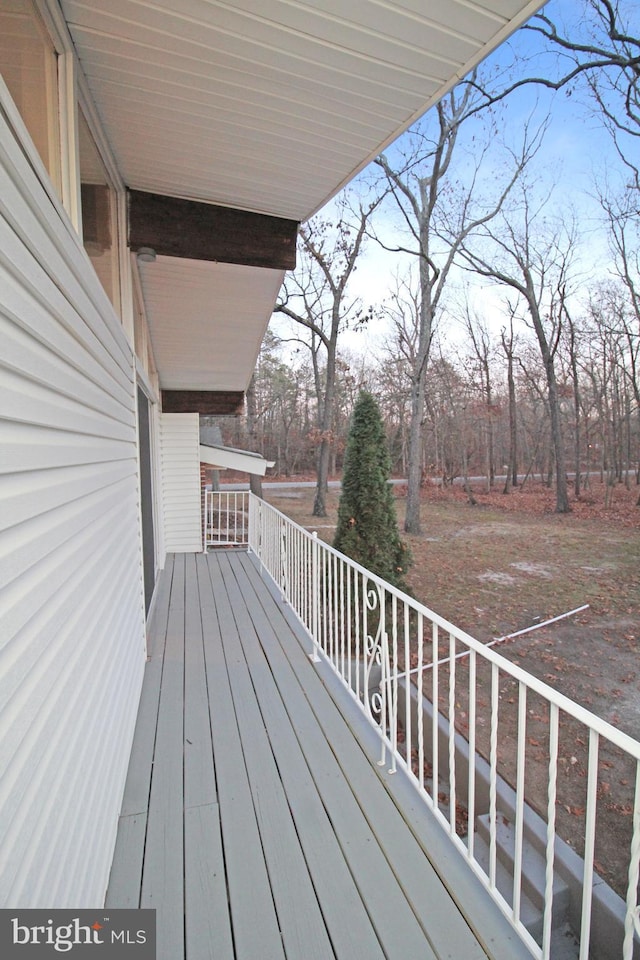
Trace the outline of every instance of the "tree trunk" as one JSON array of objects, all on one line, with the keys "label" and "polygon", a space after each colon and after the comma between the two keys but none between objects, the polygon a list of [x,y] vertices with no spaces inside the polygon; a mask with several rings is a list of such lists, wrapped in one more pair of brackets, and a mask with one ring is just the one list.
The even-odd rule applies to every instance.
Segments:
[{"label": "tree trunk", "polygon": [[323,439],[318,450],[317,467],[317,481],[312,514],[315,517],[327,517],[326,502],[326,495],[328,488],[328,469],[330,449],[328,439]]},{"label": "tree trunk", "polygon": [[553,450],[555,455],[556,477],[556,513],[567,513],[571,511],[568,495],[567,480],[563,440],[560,417],[560,410],[555,372],[552,357],[545,366],[547,370],[548,390]]},{"label": "tree trunk", "polygon": [[336,366],[335,349],[328,349],[325,389],[322,406],[322,415],[319,425],[321,433],[321,443],[318,451],[317,466],[317,481],[312,516],[317,517],[327,517],[326,496],[328,489],[328,481],[331,446],[331,430],[333,423],[333,413],[335,390],[335,372]]},{"label": "tree trunk", "polygon": [[513,351],[511,342],[508,349],[503,337],[503,343],[507,354],[508,366],[507,373],[509,420],[509,459],[504,490],[504,494],[509,494],[512,487],[516,487],[518,483],[517,454],[517,420],[515,382],[513,367]]},{"label": "tree trunk", "polygon": [[495,479],[494,425],[493,420],[493,395],[491,379],[491,373],[488,360],[486,353],[481,359],[486,398],[487,416],[487,491],[491,492]]},{"label": "tree trunk", "polygon": [[571,513],[568,494],[564,447],[560,415],[560,407],[553,352],[549,345],[536,299],[533,290],[533,282],[530,274],[527,270],[527,287],[529,307],[534,327],[538,340],[544,365],[547,384],[547,394],[551,427],[551,438],[556,474],[556,513]]},{"label": "tree trunk", "polygon": [[581,398],[578,365],[578,351],[576,341],[576,334],[574,324],[567,311],[567,319],[569,323],[570,362],[573,382],[574,432],[574,456],[575,468],[574,495],[577,500],[581,493],[581,459],[582,455],[580,429],[581,431],[580,412]]},{"label": "tree trunk", "polygon": [[467,496],[470,506],[476,506],[477,502],[469,482],[468,459],[466,445],[463,439],[462,450],[463,482],[463,487]]},{"label": "tree trunk", "polygon": [[424,409],[424,377],[419,375],[412,384],[411,397],[411,415],[409,435],[409,457],[407,483],[407,492],[406,511],[404,527],[405,532],[416,535],[421,532],[420,515],[420,495],[422,475],[422,417]]},{"label": "tree trunk", "polygon": [[488,429],[488,449],[487,488],[488,492],[491,492],[495,481],[495,474],[494,427],[491,413],[489,414]]},{"label": "tree trunk", "polygon": [[409,441],[409,460],[406,513],[404,528],[406,533],[417,535],[421,533],[420,508],[420,498],[423,463],[423,441],[422,426],[425,408],[425,391],[426,375],[433,330],[433,284],[430,272],[431,268],[427,257],[429,249],[429,226],[428,213],[429,207],[426,201],[426,181],[420,181],[420,187],[422,200],[421,211],[421,220],[419,224],[422,255],[419,259],[420,295],[418,343],[413,373],[411,396],[411,417]]}]

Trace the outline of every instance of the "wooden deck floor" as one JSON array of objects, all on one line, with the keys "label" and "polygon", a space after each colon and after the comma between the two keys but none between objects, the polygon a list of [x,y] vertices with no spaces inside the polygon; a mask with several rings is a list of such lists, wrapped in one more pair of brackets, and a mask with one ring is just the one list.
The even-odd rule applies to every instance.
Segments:
[{"label": "wooden deck floor", "polygon": [[[471,909],[461,913],[416,837],[417,828],[394,798],[322,678],[322,669],[311,663],[290,617],[272,595],[245,552],[222,552],[171,557],[161,580],[153,622],[153,635],[106,904],[113,907],[156,907],[159,960],[332,960],[479,960],[486,957],[517,957],[522,952],[484,912],[471,888],[462,892]],[[478,930],[486,916],[487,936]]]}]

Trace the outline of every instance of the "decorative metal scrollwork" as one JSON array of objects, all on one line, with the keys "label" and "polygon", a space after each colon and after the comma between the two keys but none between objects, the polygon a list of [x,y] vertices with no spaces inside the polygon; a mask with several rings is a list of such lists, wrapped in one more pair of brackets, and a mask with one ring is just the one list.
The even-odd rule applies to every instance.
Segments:
[{"label": "decorative metal scrollwork", "polygon": [[380,689],[368,694],[367,701],[368,713],[379,721],[382,716],[384,706],[382,693]]},{"label": "decorative metal scrollwork", "polygon": [[[384,618],[383,589],[379,584],[369,584],[365,592],[365,608],[368,614],[373,614],[377,622],[374,635],[367,630],[365,636],[365,659],[364,682],[365,708],[370,717],[381,725],[384,723],[385,701],[382,686],[389,670],[388,657],[388,645],[386,641]],[[380,678],[378,684],[372,677],[372,671],[375,664],[380,670]],[[367,615],[367,626],[369,618]]]}]

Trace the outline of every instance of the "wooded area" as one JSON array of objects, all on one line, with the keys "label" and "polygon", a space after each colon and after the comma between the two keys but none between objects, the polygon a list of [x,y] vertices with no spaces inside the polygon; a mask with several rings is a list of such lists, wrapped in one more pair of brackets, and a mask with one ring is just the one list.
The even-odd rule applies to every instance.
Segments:
[{"label": "wooded area", "polygon": [[[543,363],[532,342],[505,334],[500,342],[476,327],[476,345],[470,339],[466,353],[435,345],[429,364],[429,385],[422,428],[423,448],[420,474],[450,483],[456,478],[483,475],[488,485],[514,486],[532,475],[554,481],[554,459]],[[637,483],[640,422],[633,365],[637,360],[637,334],[628,336],[636,351],[630,351],[626,333],[617,326],[621,311],[620,294],[614,287],[602,292],[602,299],[580,323],[576,321],[560,336],[556,353],[559,375],[560,413],[568,472],[579,471],[583,490],[592,472],[611,483]],[[280,358],[278,345],[269,337],[262,352],[254,382],[256,417],[251,444],[275,465],[272,474],[314,476],[320,433],[317,426],[318,408],[313,367],[307,362],[294,369]],[[395,476],[408,476],[410,395],[407,390],[406,359],[390,357],[371,365],[366,358],[344,357],[338,360],[336,399],[331,433],[329,474],[335,476],[341,472],[350,415],[361,387],[375,393],[383,413]],[[249,446],[247,418],[222,420],[224,440],[234,446]],[[510,379],[514,397],[510,402]]]},{"label": "wooded area", "polygon": [[[374,393],[382,412],[395,475],[409,479],[405,531],[420,533],[419,488],[430,477],[447,485],[460,477],[473,497],[468,478],[481,476],[489,489],[499,483],[505,494],[535,475],[556,489],[556,512],[567,512],[596,475],[612,490],[616,483],[640,484],[640,165],[640,41],[629,1],[587,0],[566,6],[550,5],[520,32],[526,41],[465,80],[361,176],[354,187],[300,230],[297,271],[288,275],[248,395],[248,421],[224,421],[225,441],[253,448],[274,461],[276,474],[318,476],[314,515],[323,516],[327,476],[340,474],[351,411],[361,388]],[[531,90],[567,100],[596,133],[589,203],[578,209],[562,195],[567,189],[548,168],[546,141],[557,99],[532,103]],[[388,292],[370,297],[357,283],[357,270],[374,251],[377,263],[383,250],[390,259]],[[367,347],[359,350],[353,332],[367,329]],[[607,148],[599,168],[597,151]]]}]

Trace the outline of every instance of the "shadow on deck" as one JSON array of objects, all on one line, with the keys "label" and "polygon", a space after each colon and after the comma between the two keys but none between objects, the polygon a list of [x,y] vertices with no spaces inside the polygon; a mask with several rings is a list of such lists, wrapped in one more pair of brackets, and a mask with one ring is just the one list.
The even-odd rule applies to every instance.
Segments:
[{"label": "shadow on deck", "polygon": [[276,960],[444,960],[514,959],[530,956],[401,774],[390,776],[371,762],[379,750],[374,732],[326,666],[310,663],[310,642],[270,591],[246,552],[217,552],[209,555],[172,555],[162,575],[151,628],[150,649],[106,906],[157,908],[158,960]]}]

